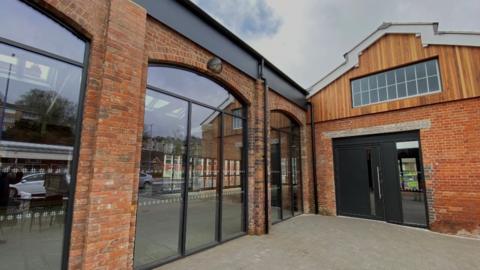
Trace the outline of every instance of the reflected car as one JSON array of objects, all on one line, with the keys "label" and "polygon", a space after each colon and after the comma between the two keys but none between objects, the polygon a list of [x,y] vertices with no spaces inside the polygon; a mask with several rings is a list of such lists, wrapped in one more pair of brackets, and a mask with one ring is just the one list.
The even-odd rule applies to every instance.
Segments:
[{"label": "reflected car", "polygon": [[[10,184],[10,197],[16,197],[22,192],[30,193],[33,196],[38,196],[47,194],[45,187],[45,173],[34,173],[36,174],[31,174],[24,176],[20,182],[16,184]],[[67,184],[71,181],[69,175],[66,175],[66,182]]]},{"label": "reflected car", "polygon": [[10,195],[13,197],[17,197],[20,192],[24,192],[32,194],[32,196],[45,194],[46,192],[44,185],[45,175],[44,173],[38,173],[34,174],[31,174],[23,177],[21,181],[19,183],[10,185]]},{"label": "reflected car", "polygon": [[149,186],[151,186],[153,179],[154,178],[150,175],[145,173],[140,173],[139,178],[139,188],[145,188]]}]

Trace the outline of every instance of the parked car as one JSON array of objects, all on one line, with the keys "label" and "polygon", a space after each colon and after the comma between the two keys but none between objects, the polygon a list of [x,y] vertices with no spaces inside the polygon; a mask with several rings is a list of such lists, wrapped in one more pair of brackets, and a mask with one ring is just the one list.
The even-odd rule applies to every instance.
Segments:
[{"label": "parked car", "polygon": [[151,186],[153,179],[152,175],[151,175],[144,173],[140,173],[139,178],[139,188],[145,188],[149,186]]}]

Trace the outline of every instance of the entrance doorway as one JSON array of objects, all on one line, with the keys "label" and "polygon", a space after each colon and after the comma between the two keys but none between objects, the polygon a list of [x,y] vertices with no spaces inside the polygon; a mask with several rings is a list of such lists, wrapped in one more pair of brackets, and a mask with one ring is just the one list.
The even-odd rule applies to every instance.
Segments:
[{"label": "entrance doorway", "polygon": [[428,221],[424,179],[423,175],[418,132],[409,132],[392,134],[349,138],[335,139],[333,143],[334,153],[337,211],[339,215],[351,216],[383,220],[389,222],[422,227],[428,227]]},{"label": "entrance doorway", "polygon": [[300,140],[299,127],[295,122],[285,115],[279,112],[271,112],[271,130],[270,134],[271,140],[270,180],[271,188],[271,201],[272,223],[276,223],[302,213],[302,198],[300,162]]}]

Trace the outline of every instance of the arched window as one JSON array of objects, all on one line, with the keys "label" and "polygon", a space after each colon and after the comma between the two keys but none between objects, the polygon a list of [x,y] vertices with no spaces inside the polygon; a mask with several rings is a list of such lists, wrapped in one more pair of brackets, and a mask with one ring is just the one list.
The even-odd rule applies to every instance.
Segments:
[{"label": "arched window", "polygon": [[188,70],[167,66],[150,66],[148,70],[148,82],[145,99],[145,109],[140,181],[134,263],[135,267],[153,266],[173,257],[179,257],[206,246],[215,244],[245,233],[245,170],[246,133],[245,129],[246,113],[242,102],[233,96],[231,92],[211,79]]},{"label": "arched window", "polygon": [[271,172],[270,178],[271,184],[271,197],[272,219],[273,223],[289,218],[302,212],[301,158],[300,132],[300,128],[296,121],[292,120],[290,117],[279,111],[272,111],[270,115],[270,122],[271,128],[270,132],[271,150],[270,168]]},{"label": "arched window", "polygon": [[0,251],[0,269],[60,269],[66,262],[67,247],[68,239],[64,238],[67,217],[71,219],[71,209],[73,205],[70,199],[74,186],[77,146],[79,139],[79,111],[84,69],[84,57],[87,44],[59,23],[26,3],[16,0],[5,0],[1,2],[0,15]]}]

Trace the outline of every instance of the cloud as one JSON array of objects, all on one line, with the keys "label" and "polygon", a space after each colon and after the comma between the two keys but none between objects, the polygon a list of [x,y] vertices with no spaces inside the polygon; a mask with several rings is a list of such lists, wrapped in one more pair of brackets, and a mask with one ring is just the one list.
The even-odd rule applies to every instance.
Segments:
[{"label": "cloud", "polygon": [[[217,0],[196,0],[195,2],[243,39],[288,75],[305,87],[309,87],[342,62],[344,53],[351,49],[372,32],[383,22],[440,22],[439,31],[475,31],[480,32],[480,21],[477,16],[480,12],[480,0],[420,0],[296,0],[263,0],[259,1],[249,0]],[[241,26],[246,22],[252,23],[254,27]],[[267,10],[264,14],[272,14],[268,16],[261,15],[261,9]],[[259,17],[270,17],[274,19],[259,20]],[[268,28],[267,23],[276,27]],[[277,21],[281,23],[273,23],[269,20]],[[249,29],[241,31],[237,29]],[[258,34],[253,33],[258,30]]]},{"label": "cloud", "polygon": [[221,22],[234,33],[248,40],[264,37],[271,37],[277,33],[282,23],[281,19],[267,3],[266,0],[194,0],[193,2],[200,6],[204,10],[216,19]]}]

